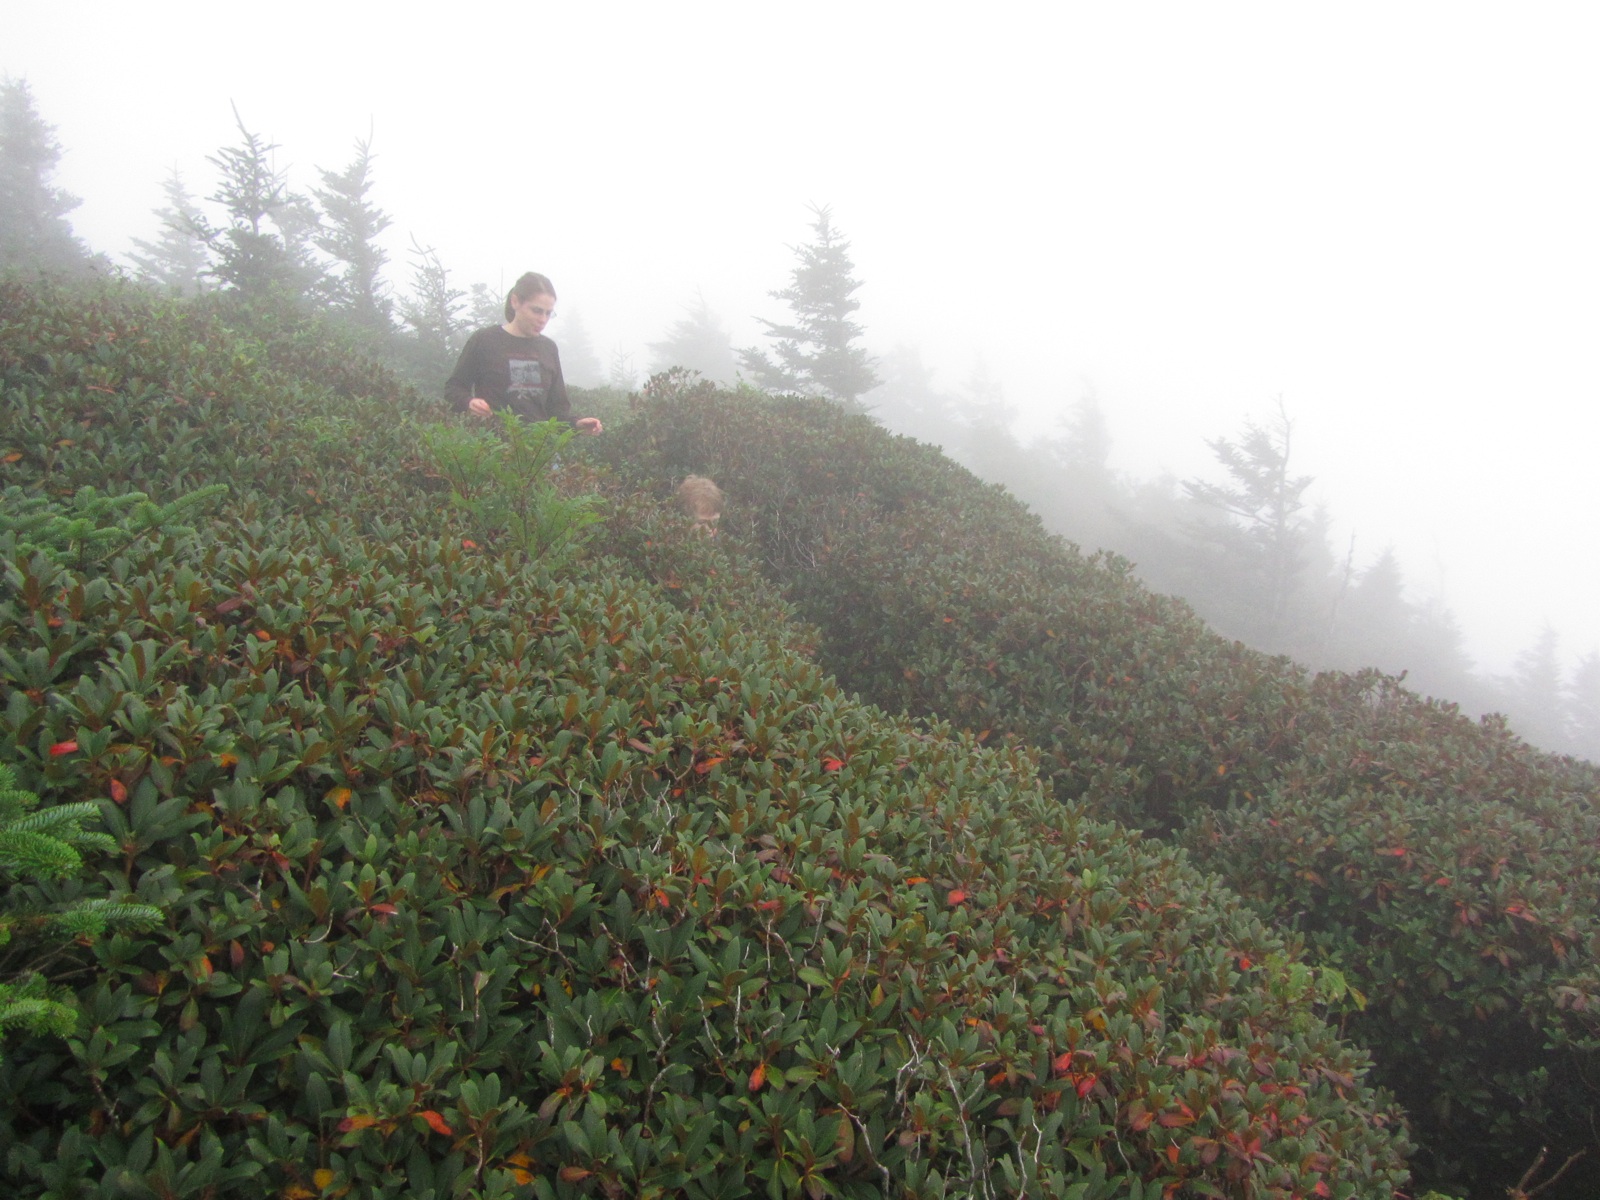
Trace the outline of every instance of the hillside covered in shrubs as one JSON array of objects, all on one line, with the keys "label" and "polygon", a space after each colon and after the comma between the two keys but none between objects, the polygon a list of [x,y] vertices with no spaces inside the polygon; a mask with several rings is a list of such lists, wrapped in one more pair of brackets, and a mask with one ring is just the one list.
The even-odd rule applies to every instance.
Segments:
[{"label": "hillside covered in shrubs", "polygon": [[[115,847],[67,878],[6,874],[7,911],[22,915],[103,898],[158,909],[160,922],[54,947],[22,919],[4,950],[7,980],[40,966],[80,1017],[67,1037],[21,1028],[0,1044],[0,1171],[16,1196],[703,1197],[765,1196],[1388,1197],[1422,1182],[1498,1196],[1546,1145],[1563,1158],[1595,1140],[1596,775],[1369,675],[1316,677],[1213,636],[1185,608],[1044,532],[1024,508],[936,454],[830,405],[658,378],[601,440],[564,446],[543,505],[585,500],[604,521],[534,546],[436,458],[455,419],[301,315],[212,297],[174,303],[125,285],[55,286],[0,284],[0,697],[7,767],[45,806],[94,801]],[[720,538],[696,537],[669,497],[689,470],[713,476],[729,496]],[[1559,1188],[1589,1187],[1580,1161]]]}]

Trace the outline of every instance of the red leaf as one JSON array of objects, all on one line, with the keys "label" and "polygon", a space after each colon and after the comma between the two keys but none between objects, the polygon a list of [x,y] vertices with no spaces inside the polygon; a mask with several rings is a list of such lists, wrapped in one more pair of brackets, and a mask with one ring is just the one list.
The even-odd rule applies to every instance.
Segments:
[{"label": "red leaf", "polygon": [[825,757],[822,761],[825,770],[831,772],[836,772],[842,769],[844,762],[836,757]]},{"label": "red leaf", "polygon": [[953,906],[963,903],[967,898],[967,893],[962,889],[951,889],[947,894],[948,903]]},{"label": "red leaf", "polygon": [[1052,1063],[1052,1067],[1057,1074],[1064,1074],[1068,1072],[1072,1066],[1073,1056],[1071,1052],[1065,1052],[1055,1057]]},{"label": "red leaf", "polygon": [[112,800],[118,804],[125,804],[127,800],[127,790],[124,784],[120,780],[112,779],[109,784],[109,793]]},{"label": "red leaf", "polygon": [[441,1114],[434,1110],[425,1110],[418,1113],[434,1131],[442,1135],[448,1136],[452,1135],[453,1131]]},{"label": "red leaf", "polygon": [[395,905],[388,903],[381,903],[368,906],[370,911],[381,916],[389,916],[396,915],[398,911]]},{"label": "red leaf", "polygon": [[479,548],[477,543],[469,539],[462,539],[462,548],[474,550]]},{"label": "red leaf", "polygon": [[58,757],[77,752],[80,746],[74,739],[57,743],[49,747],[48,754],[53,757]]},{"label": "red leaf", "polygon": [[760,1089],[765,1083],[765,1064],[761,1063],[756,1066],[750,1074],[748,1082],[748,1091],[754,1092]]}]

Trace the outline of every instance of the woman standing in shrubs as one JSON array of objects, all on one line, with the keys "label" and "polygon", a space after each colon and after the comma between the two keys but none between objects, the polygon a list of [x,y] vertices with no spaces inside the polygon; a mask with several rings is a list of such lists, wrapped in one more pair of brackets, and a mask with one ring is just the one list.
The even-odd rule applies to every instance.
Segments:
[{"label": "woman standing in shrubs", "polygon": [[556,295],[548,277],[530,271],[520,277],[508,295],[505,307],[506,323],[479,330],[470,337],[445,388],[446,398],[458,409],[486,419],[495,410],[510,410],[529,422],[562,419],[583,434],[601,434],[603,427],[598,417],[573,418],[556,345],[542,331],[554,314]]}]

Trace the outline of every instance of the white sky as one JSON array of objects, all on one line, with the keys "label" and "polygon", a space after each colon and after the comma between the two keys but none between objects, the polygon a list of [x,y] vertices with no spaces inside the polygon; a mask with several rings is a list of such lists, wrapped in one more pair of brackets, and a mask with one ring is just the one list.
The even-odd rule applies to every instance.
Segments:
[{"label": "white sky", "polygon": [[1209,470],[1205,441],[1270,414],[1280,394],[1296,422],[1297,458],[1363,564],[1394,544],[1415,594],[1442,594],[1484,668],[1502,671],[1548,619],[1571,655],[1600,647],[1599,476],[1592,467],[1600,432],[1600,70],[1600,7],[1590,3],[1043,3],[990,5],[870,2],[494,5],[32,3],[0,0],[0,72],[25,79],[66,152],[55,183],[84,198],[74,228],[94,248],[121,255],[132,237],[153,237],[162,179],[175,164],[198,196],[215,186],[206,156],[237,141],[230,100],[303,190],[373,129],[377,201],[394,216],[392,280],[403,285],[410,236],[436,247],[456,282],[501,286],[528,268],[549,273],[602,356],[626,350],[638,367],[698,288],[743,344],[753,344],[808,230],[807,202],[828,203],[853,249],[870,349],[917,343],[946,388],[966,378],[980,355],[1036,432],[1092,387],[1110,419],[1116,464],[1140,476]]}]

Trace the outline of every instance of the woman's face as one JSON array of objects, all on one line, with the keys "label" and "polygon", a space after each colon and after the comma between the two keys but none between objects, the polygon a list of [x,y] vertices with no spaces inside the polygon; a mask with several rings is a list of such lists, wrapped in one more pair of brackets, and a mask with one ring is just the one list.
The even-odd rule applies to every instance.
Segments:
[{"label": "woman's face", "polygon": [[541,334],[549,320],[554,314],[556,298],[546,293],[539,293],[525,300],[513,294],[510,298],[513,314],[510,326],[518,336],[531,337]]}]

